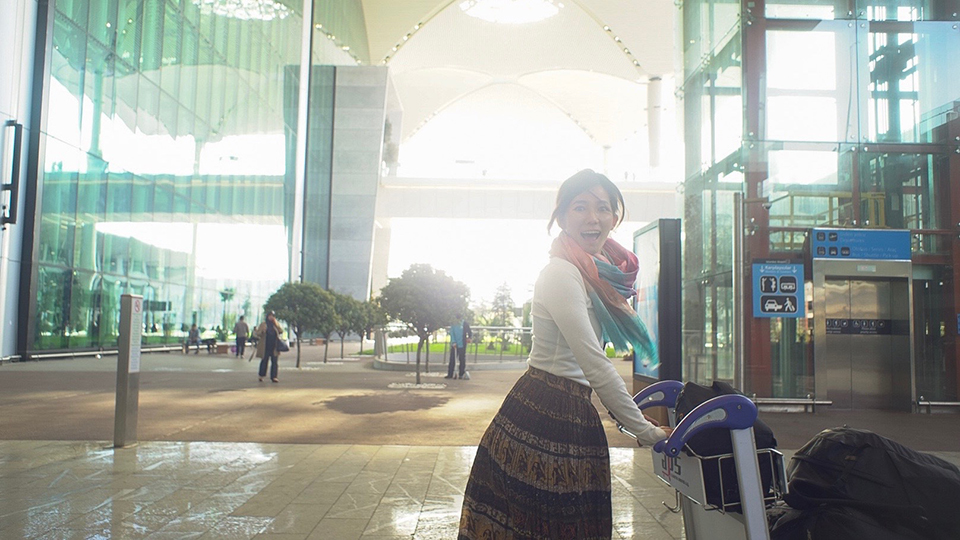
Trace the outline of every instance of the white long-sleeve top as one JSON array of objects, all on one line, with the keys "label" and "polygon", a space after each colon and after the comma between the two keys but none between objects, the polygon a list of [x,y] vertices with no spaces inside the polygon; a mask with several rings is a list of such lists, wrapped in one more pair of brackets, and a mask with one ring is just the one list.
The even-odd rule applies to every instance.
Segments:
[{"label": "white long-sleeve top", "polygon": [[665,432],[645,419],[628,393],[624,381],[602,349],[602,331],[580,272],[571,262],[553,256],[549,263],[541,272],[535,286],[531,312],[533,328],[533,342],[528,365],[591,387],[597,394],[601,402],[625,428],[636,435],[641,443],[651,445],[667,436]]}]

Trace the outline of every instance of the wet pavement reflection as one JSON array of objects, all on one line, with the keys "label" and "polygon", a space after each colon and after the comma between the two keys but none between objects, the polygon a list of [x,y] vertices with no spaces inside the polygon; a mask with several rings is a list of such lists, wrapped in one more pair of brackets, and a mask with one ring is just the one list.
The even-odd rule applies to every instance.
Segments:
[{"label": "wet pavement reflection", "polygon": [[[0,539],[302,539],[342,540],[455,539],[464,487],[477,448],[463,447],[274,444],[203,442],[144,442],[131,448],[114,449],[106,442],[0,441]],[[674,494],[654,477],[648,449],[612,448],[611,452],[614,504],[614,538],[664,540],[682,539],[681,517],[670,513],[660,502],[672,500]]]}]

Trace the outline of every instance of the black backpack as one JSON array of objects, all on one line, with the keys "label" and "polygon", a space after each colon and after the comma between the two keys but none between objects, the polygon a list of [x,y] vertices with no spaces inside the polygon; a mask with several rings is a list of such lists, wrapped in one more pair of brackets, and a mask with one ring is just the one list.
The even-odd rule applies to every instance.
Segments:
[{"label": "black backpack", "polygon": [[[685,383],[683,388],[677,398],[676,407],[677,423],[696,407],[709,399],[722,395],[735,394],[743,394],[727,383],[715,380],[709,388],[692,382]],[[728,430],[720,428],[705,429],[691,438],[686,445],[691,450],[701,456],[712,456],[732,453],[732,443]],[[757,449],[777,448],[777,442],[771,429],[763,421],[758,418],[754,425],[754,433]]]},{"label": "black backpack", "polygon": [[[868,431],[842,427],[824,430],[811,439],[793,456],[788,467],[789,491],[783,498],[793,508],[804,511],[819,510],[825,506],[843,506],[853,508],[878,521],[895,522],[898,527],[906,528],[925,538],[941,540],[955,540],[960,538],[960,511],[956,508],[960,497],[960,468],[935,456],[913,450],[889,439]],[[835,538],[827,535],[821,538]]]},{"label": "black backpack", "polygon": [[[726,505],[726,511],[741,512],[739,504],[740,496],[734,460],[729,456],[721,459],[709,457],[732,454],[733,448],[729,430],[721,428],[708,428],[690,438],[686,445],[687,449],[706,458],[702,460],[703,479],[706,492],[707,503],[716,506]],[[709,388],[690,382],[686,383],[677,398],[676,413],[678,423],[698,405],[716,396],[741,393],[727,383],[716,381]],[[768,454],[761,454],[758,459],[762,486],[765,498],[773,498],[773,467]],[[777,442],[771,429],[758,418],[753,427],[757,449],[776,449]]]}]

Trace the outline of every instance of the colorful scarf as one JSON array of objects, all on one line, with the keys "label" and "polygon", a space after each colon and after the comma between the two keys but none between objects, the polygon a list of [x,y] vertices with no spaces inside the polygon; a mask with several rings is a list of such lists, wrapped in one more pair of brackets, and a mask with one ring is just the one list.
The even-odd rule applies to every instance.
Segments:
[{"label": "colorful scarf", "polygon": [[637,256],[609,238],[604,243],[603,252],[610,264],[585,252],[574,239],[563,231],[553,243],[550,254],[568,261],[576,266],[588,285],[587,290],[593,304],[594,310],[601,325],[604,342],[613,344],[618,353],[627,353],[631,347],[639,358],[650,358],[652,365],[657,363],[657,349],[645,326],[627,300],[637,294],[633,287],[639,268]]}]

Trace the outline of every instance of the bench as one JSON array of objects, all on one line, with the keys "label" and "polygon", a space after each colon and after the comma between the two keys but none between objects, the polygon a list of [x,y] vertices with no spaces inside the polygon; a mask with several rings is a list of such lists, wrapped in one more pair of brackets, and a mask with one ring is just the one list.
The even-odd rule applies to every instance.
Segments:
[{"label": "bench", "polygon": [[200,346],[204,346],[208,353],[212,354],[217,352],[217,340],[214,338],[205,338],[207,339],[202,339],[197,343],[192,343],[188,340],[185,340],[182,345],[182,349],[185,354],[190,352],[190,348],[195,345],[199,351]]}]

